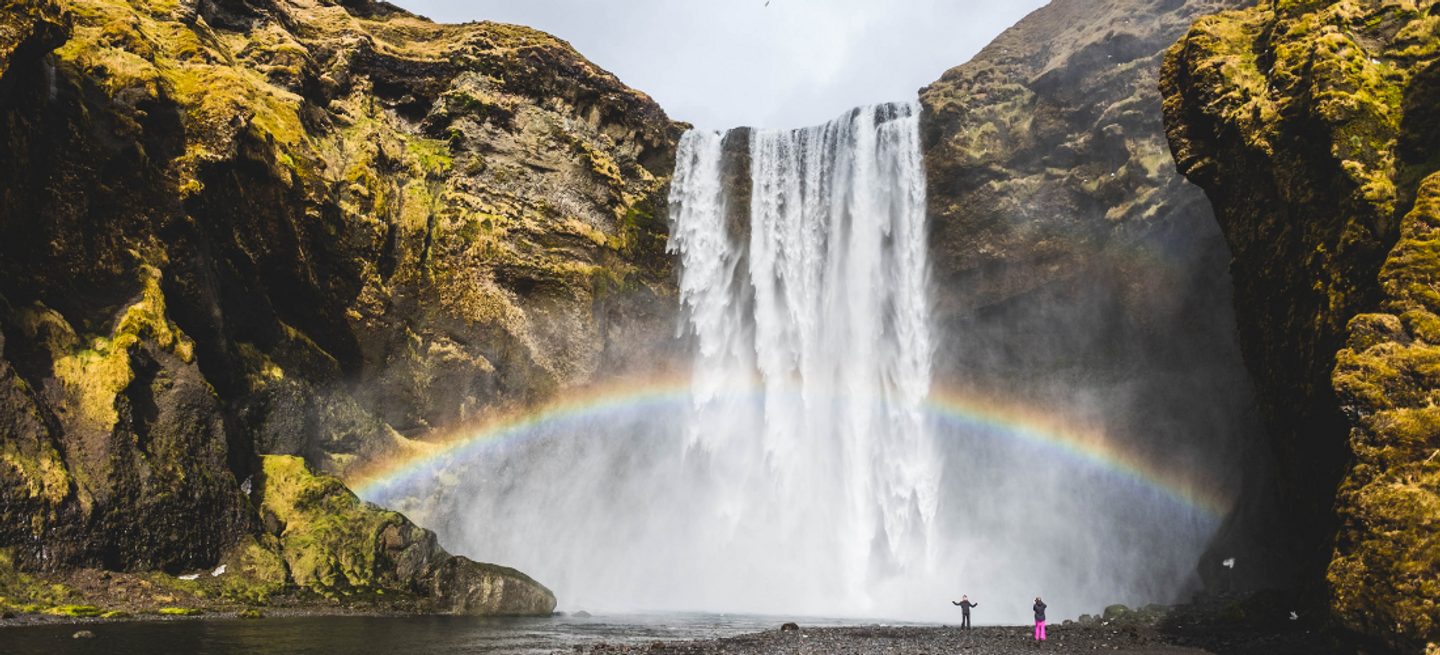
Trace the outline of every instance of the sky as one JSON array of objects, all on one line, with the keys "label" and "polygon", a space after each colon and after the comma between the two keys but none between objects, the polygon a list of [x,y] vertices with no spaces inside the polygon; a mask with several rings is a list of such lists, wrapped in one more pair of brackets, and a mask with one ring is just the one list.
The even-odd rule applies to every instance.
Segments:
[{"label": "sky", "polygon": [[915,99],[919,88],[937,79],[944,71],[968,60],[994,37],[1032,11],[1046,4],[1048,0],[767,0],[724,0],[391,0],[406,9],[444,23],[486,20],[527,25],[569,41],[582,55],[657,101],[672,119],[718,130],[739,126],[794,128],[825,122],[858,105]]}]

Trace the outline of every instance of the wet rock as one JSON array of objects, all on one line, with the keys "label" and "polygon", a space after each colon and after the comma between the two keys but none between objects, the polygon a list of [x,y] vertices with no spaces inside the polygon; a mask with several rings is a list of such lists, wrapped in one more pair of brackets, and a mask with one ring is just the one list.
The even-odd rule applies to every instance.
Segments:
[{"label": "wet rock", "polygon": [[797,623],[793,622],[788,622],[783,624],[780,629],[782,631],[798,631],[799,627]]},{"label": "wet rock", "polygon": [[74,633],[72,636],[73,639],[94,639],[96,635],[92,631],[86,630],[82,630]]},{"label": "wet rock", "polygon": [[[402,11],[340,11],[332,4],[266,4],[264,11],[232,11],[234,3],[83,0],[81,5],[22,0],[0,6],[0,123],[15,139],[0,139],[0,424],[8,451],[0,467],[0,539],[25,571],[105,566],[121,570],[211,571],[229,561],[225,579],[261,601],[292,563],[319,594],[352,595],[324,562],[346,569],[385,569],[369,551],[352,563],[353,546],[284,560],[280,543],[295,525],[252,509],[266,500],[255,466],[267,454],[305,456],[318,471],[341,475],[414,450],[415,440],[467,423],[496,408],[543,400],[562,389],[654,361],[636,355],[669,340],[675,306],[670,259],[665,252],[667,185],[680,130],[651,99],[589,62],[562,41],[528,28],[488,23],[444,27]],[[427,598],[434,569],[446,558],[416,531],[382,546],[405,596]],[[241,581],[242,559],[262,571]],[[224,29],[234,43],[215,41],[210,28]]]},{"label": "wet rock", "polygon": [[[935,281],[938,352],[935,365],[937,379],[1029,398],[1070,396],[1091,383],[1077,379],[1052,382],[1055,362],[1063,360],[1086,377],[1132,380],[1133,393],[1100,392],[1114,408],[1097,411],[1127,416],[1128,426],[1117,439],[1146,444],[1203,395],[1213,402],[1217,424],[1180,426],[1172,444],[1194,449],[1197,470],[1263,472],[1262,466],[1227,454],[1264,438],[1252,409],[1255,399],[1235,336],[1226,244],[1205,195],[1175,171],[1160,116],[1162,99],[1157,87],[1160,56],[1203,15],[1254,5],[1254,0],[1055,0],[1034,11],[964,64],[950,70],[920,92],[932,264]],[[1137,266],[1137,257],[1166,263],[1164,280],[1151,265]],[[1149,384],[1146,379],[1185,379],[1186,385]],[[1229,525],[1216,543],[1232,543]]]},{"label": "wet rock", "polygon": [[[1282,517],[1269,526],[1280,560],[1294,560],[1298,581],[1349,629],[1374,637],[1400,653],[1424,653],[1440,636],[1440,607],[1430,601],[1440,564],[1433,550],[1437,480],[1433,397],[1440,383],[1430,372],[1440,338],[1440,302],[1432,286],[1437,257],[1435,236],[1440,220],[1440,180],[1434,158],[1440,138],[1440,42],[1434,38],[1434,14],[1375,2],[1332,2],[1251,9],[1203,20],[1166,54],[1162,76],[1167,130],[1179,169],[1207,193],[1232,250],[1240,338],[1274,454],[1273,477]],[[1309,608],[1237,606],[1227,614],[1236,621],[1287,621],[1291,610],[1308,617]],[[1262,574],[1269,566],[1238,557],[1235,572],[1243,579]],[[1221,561],[1201,561],[1201,575],[1225,582]]]},{"label": "wet rock", "polygon": [[[269,455],[262,458],[262,471],[256,475],[264,492],[262,510],[287,526],[276,547],[286,566],[274,569],[275,573],[325,594],[342,597],[357,588],[387,590],[395,594],[421,593],[434,611],[459,614],[549,616],[557,603],[553,593],[524,574],[513,569],[453,556],[440,547],[433,532],[420,528],[399,513],[387,511],[360,500],[337,478],[317,473],[299,457]],[[386,557],[376,558],[367,549],[378,546]]]},{"label": "wet rock", "polygon": [[515,616],[549,616],[556,606],[556,598],[550,590],[519,571],[506,567],[475,562],[463,557],[451,557],[439,566],[433,575],[432,595],[439,610],[456,614]]}]

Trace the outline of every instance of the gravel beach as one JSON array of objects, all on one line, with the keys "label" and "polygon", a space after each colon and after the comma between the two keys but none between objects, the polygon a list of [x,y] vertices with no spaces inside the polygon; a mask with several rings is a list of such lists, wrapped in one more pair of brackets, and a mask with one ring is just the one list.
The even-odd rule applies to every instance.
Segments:
[{"label": "gravel beach", "polygon": [[1354,655],[1357,651],[1317,632],[1213,631],[1193,635],[1175,634],[1174,630],[1154,627],[1057,625],[1048,628],[1047,642],[1034,641],[1032,626],[980,627],[965,632],[955,627],[888,627],[802,628],[797,631],[773,630],[726,639],[672,643],[656,642],[647,646],[614,646],[603,643],[577,647],[573,653],[607,655],[616,653],[748,655],[753,654],[840,655],[1000,655],[1042,653],[1120,653],[1128,655],[1276,655]]}]

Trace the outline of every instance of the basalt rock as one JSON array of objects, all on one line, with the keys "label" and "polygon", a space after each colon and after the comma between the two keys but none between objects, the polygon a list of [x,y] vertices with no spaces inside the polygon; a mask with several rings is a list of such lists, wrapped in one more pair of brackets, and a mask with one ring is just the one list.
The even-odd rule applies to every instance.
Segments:
[{"label": "basalt rock", "polygon": [[297,584],[332,598],[383,595],[410,595],[422,599],[424,609],[456,614],[549,616],[557,602],[550,590],[517,570],[453,556],[440,547],[433,532],[417,527],[402,515],[361,501],[336,478],[316,474],[299,458],[286,456],[267,456],[253,493],[263,511],[284,526],[273,541],[273,550],[284,559],[284,567],[255,567],[253,557],[267,553],[247,553],[242,557],[240,573],[247,575],[251,584]]},{"label": "basalt rock", "polygon": [[[497,411],[541,401],[566,388],[663,362],[675,305],[665,239],[666,191],[679,131],[656,104],[544,32],[497,24],[438,25],[382,2],[23,0],[0,6],[0,473],[0,544],[23,570],[45,572],[80,567],[177,573],[209,568],[242,552],[240,564],[279,572],[323,592],[362,569],[359,580],[430,580],[443,568],[465,592],[454,609],[538,607],[538,592],[517,605],[508,590],[496,603],[475,589],[518,578],[449,559],[418,527],[386,518],[406,548],[364,567],[316,546],[322,541],[272,529],[288,519],[250,493],[266,477],[263,455],[300,455],[322,473],[346,476]],[[414,544],[434,546],[428,557],[411,557]]]},{"label": "basalt rock", "polygon": [[1431,363],[1436,353],[1435,233],[1440,199],[1440,124],[1436,61],[1440,59],[1440,19],[1434,2],[1347,1],[1281,2],[1200,20],[1167,56],[1163,82],[1168,133],[1180,170],[1207,191],[1235,257],[1232,267],[1242,350],[1259,387],[1262,415],[1275,450],[1279,497],[1289,519],[1290,548],[1312,589],[1327,591],[1331,610],[1345,625],[1405,652],[1422,652],[1440,639],[1440,613],[1435,604],[1440,563],[1434,548],[1437,470],[1433,399],[1440,385]]},{"label": "basalt rock", "polygon": [[1247,572],[1241,585],[1276,585],[1282,558],[1264,556],[1275,509],[1267,500],[1264,442],[1253,408],[1254,392],[1238,351],[1227,267],[1229,252],[1204,194],[1177,173],[1166,143],[1158,84],[1162,55],[1199,16],[1254,4],[1242,1],[1057,0],[1034,12],[979,53],[921,91],[923,137],[939,319],[945,327],[936,362],[938,380],[1076,416],[1076,421],[1098,421],[1109,437],[1147,454],[1155,464],[1181,470],[1225,501],[1240,497],[1199,568],[1207,585],[1228,585],[1219,562],[1240,553]]}]

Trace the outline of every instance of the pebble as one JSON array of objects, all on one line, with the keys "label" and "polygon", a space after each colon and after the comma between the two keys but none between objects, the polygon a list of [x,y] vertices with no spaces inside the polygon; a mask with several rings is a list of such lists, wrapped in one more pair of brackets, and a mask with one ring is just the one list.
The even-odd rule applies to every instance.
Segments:
[{"label": "pebble", "polygon": [[[1208,643],[1202,648],[1180,644],[1178,637],[1151,626],[1106,626],[1074,624],[1067,626],[1050,624],[1046,642],[1033,640],[1033,626],[986,626],[963,631],[956,627],[808,627],[798,631],[775,630],[723,639],[650,644],[647,654],[702,655],[767,655],[775,653],[802,653],[806,655],[1030,655],[1041,652],[1073,654],[1108,652],[1130,655],[1204,655],[1211,652],[1227,655],[1353,655],[1356,651],[1340,651],[1316,641],[1308,641],[1291,634],[1281,636],[1289,648],[1276,649],[1276,634],[1264,633],[1214,634],[1217,643]],[[556,654],[616,655],[623,652],[623,645],[600,642],[589,645],[575,645],[573,653]],[[1238,638],[1241,643],[1230,643],[1231,637]]]},{"label": "pebble", "polygon": [[82,630],[74,633],[72,637],[74,639],[91,639],[95,638],[95,634],[91,631],[87,630]]}]

